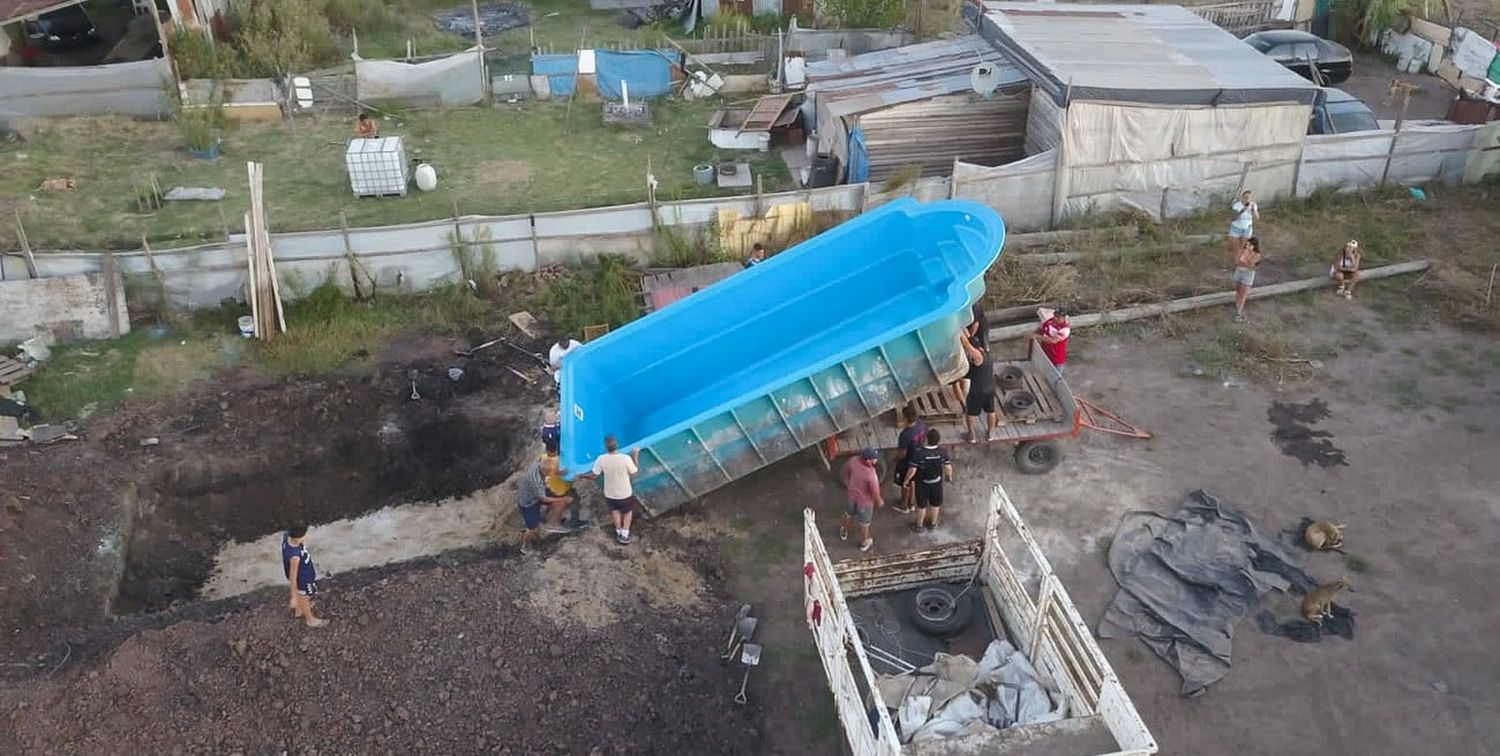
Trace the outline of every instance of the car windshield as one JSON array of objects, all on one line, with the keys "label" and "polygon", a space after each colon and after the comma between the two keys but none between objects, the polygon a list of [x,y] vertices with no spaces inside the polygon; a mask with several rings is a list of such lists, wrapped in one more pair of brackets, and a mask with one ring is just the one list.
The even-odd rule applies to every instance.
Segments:
[{"label": "car windshield", "polygon": [[1379,129],[1379,125],[1372,113],[1365,109],[1356,107],[1332,105],[1328,110],[1330,120],[1335,133],[1346,133]]},{"label": "car windshield", "polygon": [[1258,51],[1264,53],[1273,47],[1273,41],[1263,37],[1252,37],[1245,40],[1248,44]]}]

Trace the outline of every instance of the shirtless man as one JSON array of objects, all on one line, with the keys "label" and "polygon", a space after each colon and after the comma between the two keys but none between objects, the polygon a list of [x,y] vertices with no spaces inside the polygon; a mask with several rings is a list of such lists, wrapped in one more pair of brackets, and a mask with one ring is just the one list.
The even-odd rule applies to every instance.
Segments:
[{"label": "shirtless man", "polygon": [[1338,285],[1335,295],[1341,295],[1347,299],[1352,299],[1354,289],[1360,278],[1360,268],[1362,253],[1357,240],[1350,240],[1343,247],[1330,269],[1330,275]]},{"label": "shirtless man", "polygon": [[1252,236],[1244,240],[1235,258],[1235,266],[1232,276],[1235,293],[1235,322],[1243,322],[1245,305],[1249,294],[1254,283],[1256,270],[1262,259],[1258,238]]}]

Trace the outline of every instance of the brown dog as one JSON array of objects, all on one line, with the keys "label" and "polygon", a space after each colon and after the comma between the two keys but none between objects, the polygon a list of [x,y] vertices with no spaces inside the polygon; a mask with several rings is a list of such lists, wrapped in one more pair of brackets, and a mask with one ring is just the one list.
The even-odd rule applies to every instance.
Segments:
[{"label": "brown dog", "polygon": [[46,191],[69,191],[76,190],[77,186],[77,181],[69,176],[64,178],[50,178],[43,181],[39,187],[39,190]]},{"label": "brown dog", "polygon": [[1332,616],[1333,599],[1339,591],[1346,588],[1353,591],[1350,581],[1346,578],[1341,577],[1336,581],[1318,586],[1307,592],[1301,603],[1301,613],[1304,619],[1320,624],[1326,619]]}]

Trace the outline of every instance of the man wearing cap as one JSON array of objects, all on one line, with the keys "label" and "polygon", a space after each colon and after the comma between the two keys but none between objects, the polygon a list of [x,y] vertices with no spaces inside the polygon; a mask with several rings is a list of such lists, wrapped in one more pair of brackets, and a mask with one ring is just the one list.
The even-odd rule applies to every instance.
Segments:
[{"label": "man wearing cap", "polygon": [[1067,344],[1071,331],[1068,318],[1068,311],[1064,308],[1060,307],[1055,310],[1040,308],[1037,313],[1042,321],[1037,331],[1027,335],[1027,339],[1036,342],[1050,361],[1060,370],[1064,368],[1067,358]]},{"label": "man wearing cap", "polygon": [[880,481],[876,466],[880,454],[876,449],[866,448],[856,457],[850,459],[845,465],[843,477],[847,494],[847,501],[839,529],[839,540],[847,540],[851,525],[857,520],[860,530],[860,551],[868,551],[874,543],[870,535],[870,525],[873,519],[874,510],[884,504],[880,489]]}]

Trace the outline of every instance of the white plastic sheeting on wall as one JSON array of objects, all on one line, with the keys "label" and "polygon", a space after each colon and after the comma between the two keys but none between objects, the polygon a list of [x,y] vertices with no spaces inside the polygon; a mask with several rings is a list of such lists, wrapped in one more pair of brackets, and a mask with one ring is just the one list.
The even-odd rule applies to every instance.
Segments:
[{"label": "white plastic sheeting on wall", "polygon": [[485,90],[482,54],[476,47],[466,51],[436,60],[419,63],[408,63],[391,60],[355,60],[358,97],[367,102],[395,101],[416,104],[457,105],[474,104],[483,100]]},{"label": "white plastic sheeting on wall", "polygon": [[21,116],[40,117],[79,116],[114,114],[147,118],[163,117],[169,110],[162,83],[173,78],[171,67],[164,58],[107,65],[73,67],[0,67],[0,118]]},{"label": "white plastic sheeting on wall", "polygon": [[1414,185],[1432,182],[1452,184],[1478,180],[1500,166],[1471,173],[1469,167],[1475,155],[1482,154],[1485,135],[1500,132],[1481,125],[1409,125],[1398,131],[1383,130],[1307,137],[1297,183],[1297,196],[1303,196],[1322,187],[1337,187],[1341,191],[1354,191],[1375,186],[1384,181],[1401,185]]},{"label": "white plastic sheeting on wall", "polygon": [[1063,121],[1062,187],[1065,216],[1091,211],[1133,210],[1156,217],[1181,215],[1187,209],[1205,206],[1208,197],[1230,194],[1243,185],[1268,198],[1289,193],[1310,114],[1309,106],[1291,103],[1204,107],[1123,105],[1086,101],[1069,104]]},{"label": "white plastic sheeting on wall", "polygon": [[975,200],[998,210],[1005,221],[1008,231],[1035,231],[1049,227],[1054,188],[1053,183],[1056,154],[1051,150],[1007,165],[993,168],[962,163],[957,163],[952,180],[952,193],[955,198]]}]

